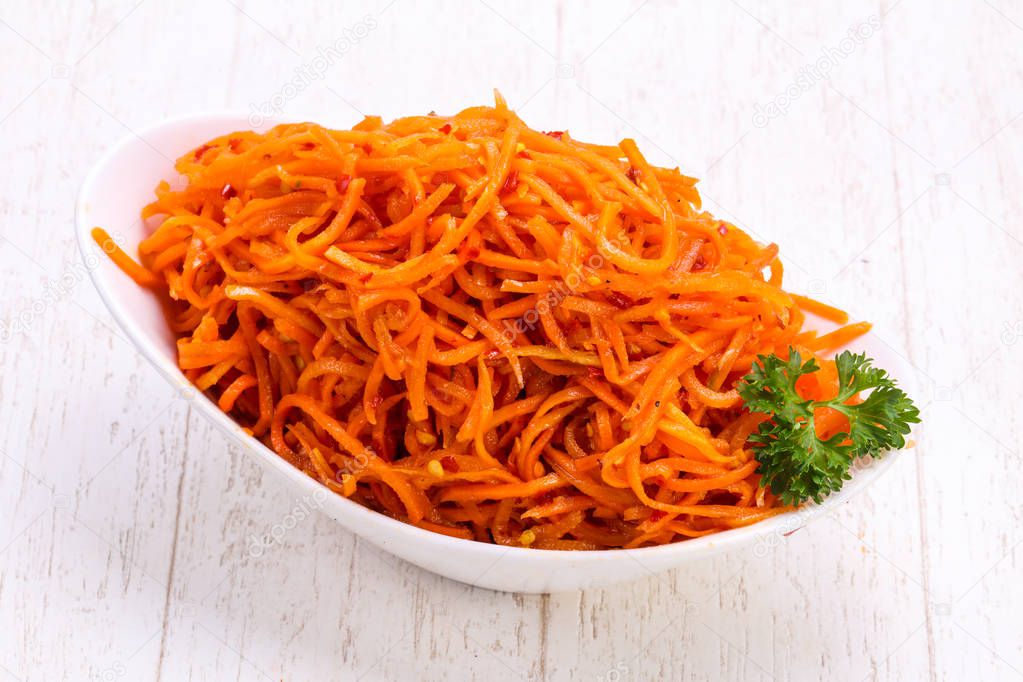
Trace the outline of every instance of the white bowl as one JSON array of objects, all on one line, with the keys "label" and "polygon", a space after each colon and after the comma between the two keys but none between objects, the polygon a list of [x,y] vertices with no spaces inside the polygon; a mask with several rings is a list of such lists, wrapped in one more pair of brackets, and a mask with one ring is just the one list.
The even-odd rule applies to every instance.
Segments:
[{"label": "white bowl", "polygon": [[[554,592],[595,587],[640,578],[730,549],[745,546],[771,547],[818,515],[824,514],[865,488],[890,466],[897,453],[864,463],[842,489],[821,504],[767,519],[757,524],[665,546],[626,550],[586,551],[549,551],[500,546],[452,538],[407,525],[337,495],[289,464],[244,431],[205,396],[194,391],[194,407],[255,460],[287,480],[297,496],[312,500],[347,530],[386,551],[430,571],[458,581],[497,590],[528,593]],[[96,287],[117,323],[142,353],[170,383],[183,390],[190,385],[177,367],[175,345],[156,298],[123,274],[94,244],[89,233],[94,226],[103,226],[128,253],[134,256],[146,230],[139,217],[140,209],[152,200],[154,189],[160,180],[177,178],[172,160],[210,139],[232,131],[254,128],[245,114],[195,115],[166,122],[129,136],[112,148],[93,168],[81,187],[76,209],[78,243]],[[856,342],[856,347],[874,358],[910,392],[914,373],[904,359],[876,337],[869,336]]]}]

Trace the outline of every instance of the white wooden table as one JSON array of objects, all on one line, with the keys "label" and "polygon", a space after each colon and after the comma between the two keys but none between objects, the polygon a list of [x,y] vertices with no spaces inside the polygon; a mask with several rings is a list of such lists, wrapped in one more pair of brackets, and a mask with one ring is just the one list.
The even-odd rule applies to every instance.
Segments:
[{"label": "white wooden table", "polygon": [[[1010,0],[844,2],[802,11],[763,1],[528,4],[486,1],[330,3],[215,0],[110,3],[0,2],[0,426],[0,680],[496,680],[774,679],[995,680],[1023,678],[1020,413],[1023,335],[1023,199],[1023,5]],[[750,548],[628,586],[542,597],[499,594],[452,583],[372,550],[317,513],[258,556],[248,548],[296,504],[283,487],[190,412],[117,331],[93,290],[72,239],[73,199],[86,170],[116,139],[169,116],[224,107],[350,126],[364,113],[393,116],[486,103],[497,86],[530,124],[604,142],[634,136],[653,159],[698,176],[709,208],[782,249],[791,288],[817,294],[877,323],[883,337],[919,370],[924,421],[915,447],[864,497],[780,543]]]}]

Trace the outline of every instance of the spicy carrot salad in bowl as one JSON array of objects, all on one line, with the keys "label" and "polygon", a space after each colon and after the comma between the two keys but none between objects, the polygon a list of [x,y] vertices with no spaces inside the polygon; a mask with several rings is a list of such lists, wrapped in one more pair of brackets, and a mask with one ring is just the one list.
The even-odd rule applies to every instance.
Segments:
[{"label": "spicy carrot salad in bowl", "polygon": [[[840,489],[854,460],[903,446],[918,411],[887,374],[862,355],[832,352],[870,329],[828,305],[784,291],[777,246],[757,243],[740,229],[703,211],[694,178],[649,164],[631,139],[615,145],[585,144],[563,131],[541,132],[527,127],[498,96],[495,107],[472,107],[452,116],[413,116],[386,123],[370,116],[350,130],[331,130],[312,123],[281,124],[265,133],[234,131],[182,155],[175,167],[187,182],[178,190],[163,182],[142,214],[150,230],[135,259],[113,247],[111,257],[138,283],[160,293],[177,343],[178,363],[187,378],[252,435],[333,491],[408,524],[467,540],[546,549],[634,548],[666,544],[754,523]],[[809,311],[837,325],[824,335],[803,327]],[[96,227],[93,238],[108,244],[107,233]]]}]

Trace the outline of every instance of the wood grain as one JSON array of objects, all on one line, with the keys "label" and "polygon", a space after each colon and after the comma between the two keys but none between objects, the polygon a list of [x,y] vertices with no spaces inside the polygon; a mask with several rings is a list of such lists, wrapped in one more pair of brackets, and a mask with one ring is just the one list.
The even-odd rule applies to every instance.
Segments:
[{"label": "wood grain", "polygon": [[[352,680],[458,679],[603,680],[1015,679],[1023,676],[1020,473],[1019,348],[1023,346],[1023,229],[1018,218],[1023,207],[1023,8],[1006,0],[852,2],[800,8],[759,1],[519,5],[509,1],[321,3],[221,0],[170,3],[4,3],[0,10],[0,153],[0,423],[6,427],[0,455],[0,680]],[[601,141],[634,136],[653,159],[699,176],[708,208],[782,248],[791,288],[817,294],[877,323],[879,334],[917,368],[925,420],[916,444],[870,492],[801,532],[628,585],[579,593],[528,596],[494,593],[450,582],[369,548],[317,513],[269,547],[254,551],[251,538],[270,531],[298,501],[200,420],[133,350],[101,307],[72,240],[73,198],[92,162],[118,138],[166,117],[200,110],[280,108],[282,114],[348,127],[366,112],[389,117],[433,109],[444,112],[486,101],[497,86],[531,124]],[[769,104],[784,112],[758,119]]]}]

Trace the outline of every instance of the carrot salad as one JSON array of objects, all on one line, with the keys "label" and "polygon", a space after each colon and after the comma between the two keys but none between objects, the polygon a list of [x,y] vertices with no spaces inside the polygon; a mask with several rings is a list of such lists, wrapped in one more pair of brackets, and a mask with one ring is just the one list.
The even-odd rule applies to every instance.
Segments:
[{"label": "carrot salad", "polygon": [[[306,123],[280,125],[264,133],[238,131],[209,141],[177,160],[180,189],[163,182],[142,214],[152,231],[138,246],[138,263],[119,250],[112,255],[128,275],[163,296],[177,341],[179,366],[190,381],[269,448],[337,493],[414,526],[464,539],[546,549],[597,549],[659,545],[749,524],[789,509],[759,481],[755,451],[746,440],[767,417],[744,409],[736,384],[761,354],[786,353],[791,346],[822,367],[799,383],[805,398],[832,398],[839,388],[834,363],[819,356],[868,330],[831,306],[785,292],[777,245],[760,245],[739,228],[702,210],[694,178],[649,163],[631,139],[607,146],[574,140],[568,132],[532,130],[498,98],[494,107],[472,107],[450,117],[431,114],[384,122],[371,116],[347,131]],[[806,310],[844,326],[824,336],[803,329]],[[838,412],[815,420],[822,437],[846,426]]]}]

